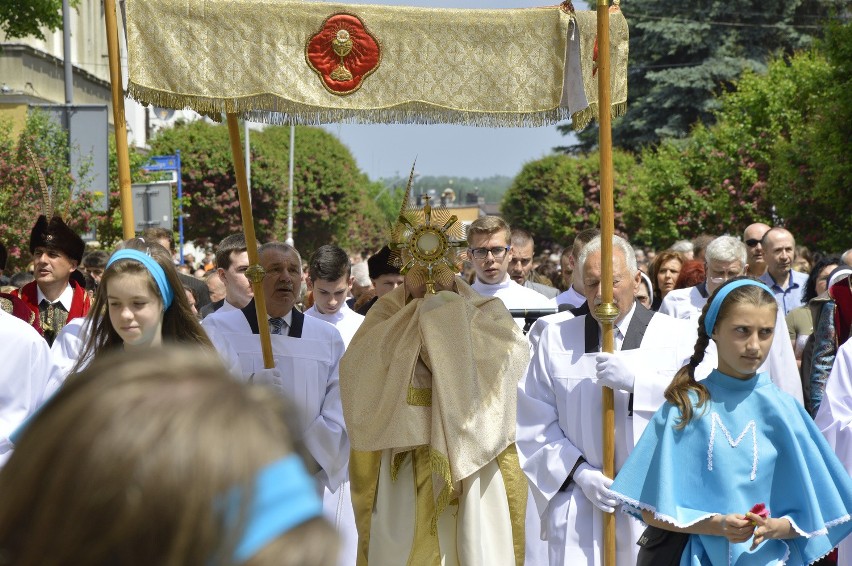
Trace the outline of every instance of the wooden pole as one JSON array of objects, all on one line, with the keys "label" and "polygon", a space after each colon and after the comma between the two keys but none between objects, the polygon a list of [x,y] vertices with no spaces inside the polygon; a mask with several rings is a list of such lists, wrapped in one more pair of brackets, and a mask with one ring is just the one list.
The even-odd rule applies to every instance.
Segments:
[{"label": "wooden pole", "polygon": [[[601,286],[602,302],[596,309],[597,318],[602,324],[602,352],[614,352],[613,323],[618,315],[618,310],[613,301],[613,256],[612,239],[614,232],[613,173],[611,125],[609,10],[609,0],[597,0],[598,88],[601,220]],[[614,397],[612,388],[602,387],[603,473],[610,478],[614,478]],[[616,566],[616,535],[615,514],[604,512],[604,566]]]},{"label": "wooden pole", "polygon": [[268,318],[262,286],[264,274],[263,268],[258,264],[257,242],[253,222],[253,217],[245,167],[240,140],[240,130],[236,114],[227,113],[227,122],[239,197],[243,229],[246,239],[249,267],[246,272],[246,277],[251,281],[254,294],[254,301],[257,317],[264,363],[264,367],[271,369],[274,365],[269,327],[265,322]]},{"label": "wooden pole", "polygon": [[105,18],[114,123],[114,132],[116,145],[123,239],[129,239],[135,237],[135,227],[132,204],[132,197],[126,122],[124,102],[123,83],[121,73],[119,41],[115,0],[104,0]]}]

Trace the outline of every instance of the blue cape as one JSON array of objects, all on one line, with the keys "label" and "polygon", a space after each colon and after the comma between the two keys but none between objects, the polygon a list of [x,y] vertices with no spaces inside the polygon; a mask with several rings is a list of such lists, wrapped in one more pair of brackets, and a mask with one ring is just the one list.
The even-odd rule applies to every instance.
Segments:
[{"label": "blue cape", "polygon": [[[751,541],[731,545],[723,536],[691,535],[680,565],[731,565],[809,564],[831,551],[852,529],[852,480],[806,412],[793,398],[777,389],[765,373],[743,381],[714,370],[702,383],[710,391],[710,399],[703,407],[695,409],[693,420],[683,429],[675,430],[681,410],[667,402],[659,409],[615,479],[612,489],[624,505],[623,510],[641,519],[641,509],[654,512],[656,518],[679,527],[686,527],[713,515],[734,513],[745,514],[757,503],[765,503],[773,518],[787,517],[800,536],[786,540],[767,540],[751,553]],[[698,396],[691,393],[694,408]]]}]

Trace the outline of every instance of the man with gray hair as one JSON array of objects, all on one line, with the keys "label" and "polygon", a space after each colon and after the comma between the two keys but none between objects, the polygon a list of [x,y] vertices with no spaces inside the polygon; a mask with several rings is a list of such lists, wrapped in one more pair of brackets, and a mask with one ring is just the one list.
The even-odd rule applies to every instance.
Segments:
[{"label": "man with gray hair", "polygon": [[[603,513],[614,513],[616,502],[609,489],[612,481],[602,474],[602,385],[615,390],[615,470],[621,467],[655,411],[664,401],[663,392],[678,369],[686,363],[693,351],[698,331],[693,323],[650,311],[634,300],[634,295],[640,281],[634,250],[626,240],[613,236],[613,299],[620,312],[614,321],[615,353],[600,352],[601,328],[594,307],[602,301],[601,284],[602,273],[601,240],[599,235],[585,244],[578,258],[575,277],[582,277],[585,298],[592,313],[558,319],[543,326],[526,373],[518,386],[517,441],[520,462],[528,479],[548,546],[549,564],[602,565]],[[635,565],[638,549],[636,542],[644,530],[640,522],[624,514],[616,516],[617,566]]]},{"label": "man with gray hair", "polygon": [[705,281],[697,286],[671,290],[663,300],[659,312],[683,319],[697,318],[708,298],[716,289],[728,280],[743,274],[746,264],[747,253],[745,245],[736,238],[728,235],[724,235],[715,239],[706,247],[705,256]]},{"label": "man with gray hair", "polygon": [[[262,284],[267,314],[258,321],[254,298],[245,307],[206,317],[202,323],[216,349],[236,376],[244,381],[270,385],[295,402],[298,407],[298,422],[307,451],[318,465],[317,480],[326,490],[324,499],[329,506],[334,506],[337,492],[347,477],[350,446],[344,422],[339,387],[339,362],[344,350],[344,343],[338,330],[328,322],[302,314],[295,307],[302,279],[302,264],[300,255],[294,247],[280,242],[269,242],[258,248],[258,262],[265,272]],[[259,324],[269,324],[275,368],[264,369],[259,333]]]},{"label": "man with gray hair", "polygon": [[[705,281],[693,287],[672,290],[667,294],[662,303],[659,312],[678,318],[690,320],[696,325],[709,296],[719,287],[730,279],[744,274],[746,269],[747,251],[746,246],[735,237],[724,235],[713,240],[706,248],[705,265]],[[781,389],[803,403],[802,385],[794,354],[790,341],[782,338],[788,335],[783,309],[779,308],[776,323],[775,335],[781,338],[773,341],[769,356],[759,371],[768,371],[774,383]],[[718,358],[715,343],[710,341],[703,362],[696,370],[696,379],[704,379],[715,366]]]}]

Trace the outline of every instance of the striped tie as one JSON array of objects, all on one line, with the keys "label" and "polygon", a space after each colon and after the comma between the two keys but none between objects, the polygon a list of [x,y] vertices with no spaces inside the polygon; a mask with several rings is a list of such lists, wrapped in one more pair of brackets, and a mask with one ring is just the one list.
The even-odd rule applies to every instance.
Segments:
[{"label": "striped tie", "polygon": [[283,333],[283,330],[286,324],[283,317],[273,317],[268,320],[271,335],[272,334],[279,335]]}]

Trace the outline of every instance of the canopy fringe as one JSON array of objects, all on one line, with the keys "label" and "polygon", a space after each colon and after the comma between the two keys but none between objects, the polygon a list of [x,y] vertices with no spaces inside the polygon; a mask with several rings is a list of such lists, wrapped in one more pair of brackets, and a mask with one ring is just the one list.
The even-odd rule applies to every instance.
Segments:
[{"label": "canopy fringe", "polygon": [[[539,127],[552,125],[570,118],[574,129],[579,131],[587,126],[597,116],[598,105],[594,103],[582,111],[571,115],[568,108],[561,107],[535,112],[479,112],[437,108],[433,105],[418,103],[407,103],[405,107],[381,108],[372,110],[333,108],[320,108],[286,101],[273,94],[261,94],[235,99],[217,98],[169,93],[130,82],[127,95],[141,103],[170,108],[190,108],[219,122],[221,113],[233,113],[251,121],[276,125],[317,125],[331,123],[371,124],[379,123],[420,124],[454,124],[484,127]],[[623,115],[626,109],[626,103],[613,104],[613,116]]]}]

